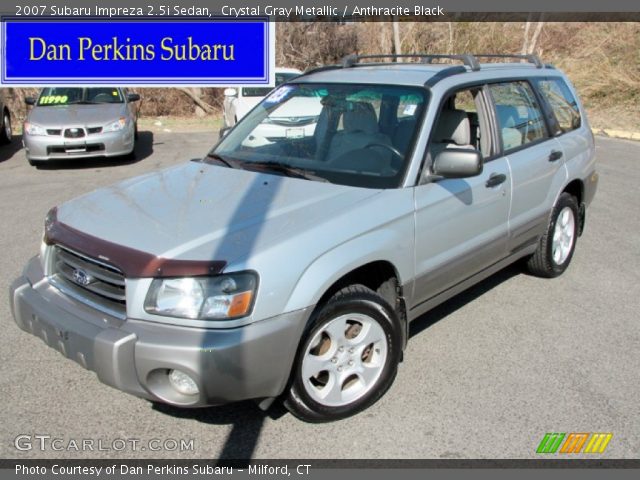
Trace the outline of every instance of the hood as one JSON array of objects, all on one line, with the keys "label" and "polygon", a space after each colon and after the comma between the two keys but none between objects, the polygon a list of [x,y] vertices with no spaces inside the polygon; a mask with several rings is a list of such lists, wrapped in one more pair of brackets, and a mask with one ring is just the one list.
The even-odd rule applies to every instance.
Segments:
[{"label": "hood", "polygon": [[63,204],[58,208],[57,217],[61,223],[99,239],[167,259],[188,260],[220,260],[229,262],[249,257],[256,250],[268,248],[281,240],[302,232],[334,217],[379,192],[378,190],[351,187],[193,162],[128,180],[110,187],[100,189]]},{"label": "hood", "polygon": [[105,125],[113,121],[126,114],[126,108],[125,104],[101,104],[97,105],[73,105],[34,107],[28,115],[28,121],[43,127],[53,127],[62,128],[68,126],[100,126]]}]

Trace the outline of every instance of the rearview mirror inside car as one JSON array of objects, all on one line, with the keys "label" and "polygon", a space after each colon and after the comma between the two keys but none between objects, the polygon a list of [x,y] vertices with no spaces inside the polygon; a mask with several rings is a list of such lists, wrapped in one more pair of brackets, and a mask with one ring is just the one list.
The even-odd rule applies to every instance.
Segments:
[{"label": "rearview mirror inside car", "polygon": [[224,96],[227,97],[233,97],[237,96],[237,90],[234,88],[226,88],[224,91]]},{"label": "rearview mirror inside car", "polygon": [[483,167],[482,154],[477,150],[464,149],[454,148],[450,148],[439,152],[433,162],[432,169],[432,175],[447,178],[462,178],[475,176],[482,173]]},{"label": "rearview mirror inside car", "polygon": [[36,101],[37,100],[33,97],[25,97],[25,99],[24,100],[26,105],[35,105]]}]

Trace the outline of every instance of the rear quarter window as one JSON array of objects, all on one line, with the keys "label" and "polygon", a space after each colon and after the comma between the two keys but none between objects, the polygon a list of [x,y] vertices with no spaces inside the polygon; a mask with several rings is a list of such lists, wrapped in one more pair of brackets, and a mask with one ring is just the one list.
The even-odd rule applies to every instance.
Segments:
[{"label": "rear quarter window", "polygon": [[538,81],[538,89],[551,108],[554,114],[560,129],[563,133],[578,129],[581,125],[581,115],[575,98],[564,81],[560,79],[547,79]]}]

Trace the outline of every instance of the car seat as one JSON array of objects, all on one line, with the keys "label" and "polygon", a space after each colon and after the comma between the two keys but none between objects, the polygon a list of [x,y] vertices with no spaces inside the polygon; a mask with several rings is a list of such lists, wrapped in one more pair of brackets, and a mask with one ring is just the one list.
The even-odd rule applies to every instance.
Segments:
[{"label": "car seat", "polygon": [[471,143],[471,134],[469,118],[466,112],[461,110],[443,109],[441,113],[429,146],[429,152],[432,160],[443,150],[449,148],[462,148],[473,149],[474,147]]},{"label": "car seat", "polygon": [[330,144],[327,156],[328,162],[341,169],[348,169],[374,171],[381,171],[389,166],[391,159],[392,153],[382,148],[364,148],[369,145],[376,144],[392,145],[390,138],[386,135],[379,132],[378,122],[373,106],[367,102],[349,102],[342,116],[343,130],[334,134]]}]

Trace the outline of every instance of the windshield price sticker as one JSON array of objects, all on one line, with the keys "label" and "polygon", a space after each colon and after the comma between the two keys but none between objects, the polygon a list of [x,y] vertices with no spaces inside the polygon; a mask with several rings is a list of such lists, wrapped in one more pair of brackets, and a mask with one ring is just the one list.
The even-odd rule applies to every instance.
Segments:
[{"label": "windshield price sticker", "polygon": [[265,103],[275,103],[280,102],[288,96],[295,89],[291,86],[283,86],[275,90],[265,99]]},{"label": "windshield price sticker", "polygon": [[68,99],[68,95],[47,95],[49,96],[45,96],[41,97],[39,102],[41,105],[50,104],[63,104],[67,103]]}]

